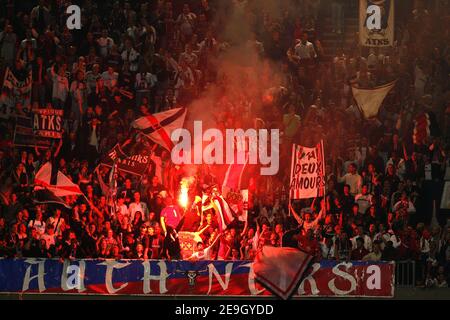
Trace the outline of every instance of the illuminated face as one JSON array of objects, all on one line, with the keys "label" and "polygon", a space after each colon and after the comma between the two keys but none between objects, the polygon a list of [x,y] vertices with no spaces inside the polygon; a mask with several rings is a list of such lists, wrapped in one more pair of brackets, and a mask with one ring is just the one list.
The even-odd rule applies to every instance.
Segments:
[{"label": "illuminated face", "polygon": [[21,224],[19,228],[19,232],[22,233],[26,233],[26,226],[23,224]]},{"label": "illuminated face", "polygon": [[350,193],[350,189],[347,185],[345,186],[344,187],[344,194],[349,194]]},{"label": "illuminated face", "polygon": [[354,174],[356,173],[356,166],[354,164],[350,164],[348,167],[348,169],[349,173]]},{"label": "illuminated face", "polygon": [[368,188],[365,184],[362,188],[362,194],[365,195],[368,193]]},{"label": "illuminated face", "polygon": [[281,233],[283,230],[282,231],[282,226],[279,224],[277,224],[275,228],[275,232],[277,233]]}]

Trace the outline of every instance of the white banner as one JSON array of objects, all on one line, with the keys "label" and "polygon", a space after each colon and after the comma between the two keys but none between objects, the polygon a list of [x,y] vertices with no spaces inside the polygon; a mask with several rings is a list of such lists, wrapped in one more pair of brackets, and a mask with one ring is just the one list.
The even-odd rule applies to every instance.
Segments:
[{"label": "white banner", "polygon": [[393,46],[394,42],[394,0],[360,0],[359,7],[359,26],[360,42],[362,46],[373,47],[380,47]]},{"label": "white banner", "polygon": [[304,147],[299,145],[293,145],[292,156],[290,191],[290,199],[305,199],[324,196],[325,192],[325,162],[323,150],[323,141],[322,141],[313,148]]},{"label": "white banner", "polygon": [[444,187],[442,194],[440,209],[450,209],[450,181],[446,181]]},{"label": "white banner", "polygon": [[377,116],[380,108],[385,98],[389,92],[394,86],[396,82],[395,81],[379,87],[368,89],[364,89],[353,87],[352,88],[353,95],[363,115],[367,119],[369,119]]},{"label": "white banner", "polygon": [[16,107],[17,103],[21,103],[23,110],[30,110],[31,101],[32,79],[32,71],[30,70],[26,78],[22,81],[18,80],[11,70],[8,67],[5,72],[1,95],[0,100],[0,117],[4,119],[8,119],[16,114]]}]

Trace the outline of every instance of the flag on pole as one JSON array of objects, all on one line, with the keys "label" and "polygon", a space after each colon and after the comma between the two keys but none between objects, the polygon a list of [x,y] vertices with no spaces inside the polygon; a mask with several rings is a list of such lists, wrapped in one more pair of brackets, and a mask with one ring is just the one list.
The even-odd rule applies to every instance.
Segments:
[{"label": "flag on pole", "polygon": [[248,210],[250,206],[249,203],[249,190],[247,189],[243,190],[241,190],[242,202],[243,203],[242,210],[242,214],[240,214],[238,218],[240,221],[247,222],[248,216]]},{"label": "flag on pole", "polygon": [[286,301],[292,295],[300,282],[311,261],[313,256],[297,249],[292,248],[280,247],[264,246],[262,250],[257,255],[253,267],[255,275],[255,279],[267,289],[271,291]]},{"label": "flag on pole", "polygon": [[38,188],[33,191],[33,202],[36,204],[58,204],[63,206],[67,208],[67,209],[71,209],[71,206],[62,198],[55,195],[54,193],[47,189],[43,188]]},{"label": "flag on pole", "polygon": [[227,229],[228,225],[232,223],[235,219],[235,214],[227,202],[223,197],[222,195],[218,194],[212,197],[212,204],[215,210],[220,232],[222,232]]},{"label": "flag on pole", "polygon": [[243,190],[239,191],[241,192],[228,192],[226,196],[226,200],[229,205],[234,213],[236,213],[236,215],[238,220],[243,222],[247,222],[248,215],[249,201],[249,191],[250,190],[247,189]]},{"label": "flag on pole", "polygon": [[[235,163],[230,164],[225,174],[224,180],[222,186],[222,193],[225,189],[237,191],[241,189],[241,186],[243,174],[248,163],[249,157],[248,153],[244,151],[237,151],[237,153],[243,152],[246,154],[242,155],[236,154],[236,159]],[[240,155],[245,159],[245,163],[238,163],[237,159],[238,159]]]},{"label": "flag on pole", "polygon": [[147,137],[156,143],[171,151],[174,145],[171,139],[171,135],[174,130],[183,127],[184,122],[187,112],[187,108],[177,108],[155,114],[142,117],[136,120],[132,123],[132,127],[138,129]]},{"label": "flag on pole", "polygon": [[353,95],[364,117],[367,119],[373,118],[377,116],[382,103],[389,92],[395,85],[396,81],[394,81],[385,85],[377,87],[371,89],[367,89],[357,88],[356,86],[352,86]]},{"label": "flag on pole", "polygon": [[323,197],[325,194],[325,162],[323,144],[323,140],[313,148],[311,148],[298,145],[293,145],[292,153],[292,157],[290,191],[290,199],[294,200],[299,199],[305,199],[319,197]]},{"label": "flag on pole", "polygon": [[55,196],[60,197],[76,195],[83,195],[83,193],[77,184],[73,183],[70,179],[61,172],[57,170],[56,183],[52,181],[52,165],[49,161],[40,168],[35,177],[35,191],[39,190],[46,189],[52,192]]}]

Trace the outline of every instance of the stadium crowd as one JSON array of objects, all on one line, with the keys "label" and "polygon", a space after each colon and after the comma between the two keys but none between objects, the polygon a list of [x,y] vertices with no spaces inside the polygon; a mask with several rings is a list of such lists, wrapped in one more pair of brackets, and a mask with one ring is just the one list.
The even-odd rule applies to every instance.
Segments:
[{"label": "stadium crowd", "polygon": [[[323,17],[331,14],[324,1],[291,0],[289,5],[261,6],[272,1],[237,0],[221,6],[219,1],[114,1],[99,3],[90,0],[80,1],[82,24],[81,30],[68,30],[65,11],[70,1],[9,1],[1,16],[0,51],[2,75],[8,66],[18,79],[33,69],[32,108],[64,109],[64,136],[49,149],[14,147],[14,116],[1,120],[0,171],[2,183],[0,213],[0,256],[11,257],[149,259],[180,259],[172,229],[197,232],[201,239],[195,259],[251,260],[262,246],[294,246],[310,252],[318,259],[380,261],[416,261],[418,285],[447,287],[450,271],[450,225],[442,213],[434,220],[433,205],[438,209],[448,161],[448,125],[450,110],[448,87],[449,41],[448,6],[439,7],[440,1],[397,1],[412,14],[399,17],[396,22],[396,43],[394,47],[372,50],[360,46],[357,35],[351,46],[345,46],[336,39],[335,52],[326,52],[321,42],[326,26]],[[188,121],[199,113],[209,113],[216,128],[279,128],[282,132],[280,171],[276,176],[266,177],[250,172],[247,178],[252,200],[246,224],[237,221],[219,234],[214,209],[203,211],[195,197],[221,183],[217,176],[206,170],[197,170],[190,194],[193,204],[186,214],[176,201],[180,180],[187,175],[183,168],[172,164],[167,150],[139,135],[135,148],[144,148],[151,155],[152,164],[142,178],[119,171],[117,196],[111,204],[109,195],[102,192],[101,180],[108,181],[109,168],[97,169],[101,158],[117,144],[128,144],[137,134],[129,125],[135,118],[179,107],[188,107]],[[288,193],[292,142],[311,147],[322,139],[325,145],[327,185],[325,198],[289,202]],[[79,185],[86,197],[67,197],[69,207],[33,203],[34,175],[48,160]],[[395,89],[386,97],[377,119],[364,120],[352,97],[351,86],[371,88],[385,84],[397,79]],[[429,137],[424,145],[413,143],[413,119],[425,111],[435,115],[438,134]],[[333,0],[333,35],[338,39],[345,30],[345,14],[355,9],[345,1]],[[251,53],[250,72],[229,65],[229,55],[236,48]],[[240,38],[226,33],[238,21],[244,21],[248,30]],[[15,113],[28,112],[18,103]],[[206,95],[213,104],[201,105]],[[239,53],[233,58],[244,58],[244,53]]]}]

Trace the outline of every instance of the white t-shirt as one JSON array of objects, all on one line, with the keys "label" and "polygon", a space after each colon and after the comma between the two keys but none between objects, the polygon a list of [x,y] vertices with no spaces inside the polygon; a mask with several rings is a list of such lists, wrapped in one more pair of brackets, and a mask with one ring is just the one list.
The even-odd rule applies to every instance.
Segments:
[{"label": "white t-shirt", "polygon": [[62,101],[66,101],[67,95],[69,91],[69,82],[67,77],[58,75],[59,74],[54,74],[53,79],[52,77],[53,83],[53,88],[52,95],[54,99],[58,99]]},{"label": "white t-shirt", "polygon": [[55,235],[50,235],[46,233],[40,236],[41,241],[43,238],[46,242],[46,248],[47,250],[51,247],[50,246],[55,244]]},{"label": "white t-shirt", "polygon": [[355,204],[356,202],[359,206],[359,213],[364,214],[365,214],[367,209],[370,207],[372,200],[372,195],[370,194],[362,195],[364,194],[359,194],[355,196]]},{"label": "white t-shirt", "polygon": [[148,216],[148,209],[146,203],[142,202],[139,203],[133,202],[129,204],[129,214],[132,222],[134,219],[135,214],[138,210],[139,211],[142,213],[142,221],[145,221],[147,216]]},{"label": "white t-shirt", "polygon": [[372,239],[367,235],[361,235],[363,236],[358,235],[350,239],[352,244],[352,250],[356,249],[357,248],[357,244],[356,239],[360,237],[363,238],[364,242],[364,248],[370,252],[372,249]]},{"label": "white t-shirt", "polygon": [[[61,233],[61,226],[65,224],[65,222],[64,218],[61,217],[56,219],[52,216],[53,217],[48,218],[47,223],[47,225],[54,225],[52,226],[56,229],[54,231],[56,235],[62,234]],[[59,219],[59,223],[58,221]]]},{"label": "white t-shirt", "polygon": [[147,91],[151,88],[156,84],[157,80],[156,76],[148,72],[146,73],[138,73],[136,74],[136,78],[135,87],[137,91]]},{"label": "white t-shirt", "polygon": [[307,41],[305,45],[301,42],[296,45],[294,49],[295,51],[295,55],[301,59],[312,59],[317,57],[313,44],[311,42]]},{"label": "white t-shirt", "polygon": [[138,62],[139,54],[135,49],[131,48],[130,50],[124,50],[121,55],[122,59],[124,62],[128,62],[129,64],[130,71],[135,72],[138,70]]},{"label": "white t-shirt", "polygon": [[109,89],[110,89],[114,88],[117,84],[118,78],[118,73],[114,72],[112,75],[108,72],[106,71],[102,73],[102,76],[101,76],[104,81],[104,85]]},{"label": "white t-shirt", "polygon": [[29,222],[28,227],[30,228],[35,227],[39,235],[43,235],[45,232],[46,223],[42,221],[32,220],[30,221]]},{"label": "white t-shirt", "polygon": [[97,41],[98,44],[100,49],[100,54],[102,57],[106,57],[108,55],[109,51],[114,44],[114,40],[112,38],[108,37],[100,37]]},{"label": "white t-shirt", "polygon": [[121,206],[117,205],[116,210],[117,208],[118,214],[119,212],[122,216],[126,216],[130,218],[129,210],[128,209],[127,205],[123,204]]}]

